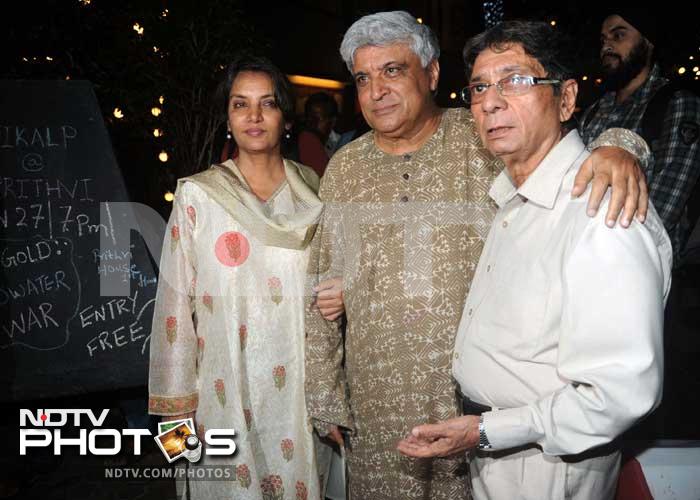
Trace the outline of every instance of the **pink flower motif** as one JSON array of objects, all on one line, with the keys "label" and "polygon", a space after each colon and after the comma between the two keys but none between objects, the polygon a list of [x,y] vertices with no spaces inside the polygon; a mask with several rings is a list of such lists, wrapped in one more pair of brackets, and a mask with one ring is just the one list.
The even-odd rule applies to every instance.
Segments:
[{"label": "pink flower motif", "polygon": [[245,350],[247,343],[247,338],[248,334],[247,327],[246,325],[242,325],[239,327],[239,331],[240,347],[241,351]]},{"label": "pink flower motif", "polygon": [[264,477],[261,483],[261,488],[264,500],[282,500],[284,495],[284,490],[282,480],[279,475],[271,475]]},{"label": "pink flower motif", "polygon": [[166,334],[168,342],[172,345],[175,341],[177,336],[177,320],[175,316],[170,316],[166,318]]},{"label": "pink flower motif", "polygon": [[296,481],[296,500],[308,500],[308,492],[304,482],[300,481]]},{"label": "pink flower motif", "polygon": [[202,301],[204,305],[209,311],[210,313],[213,312],[213,297],[206,292],[205,292],[202,298]]},{"label": "pink flower motif", "polygon": [[243,411],[247,430],[250,431],[252,424],[252,413],[250,409],[244,409]]},{"label": "pink flower motif", "polygon": [[180,238],[180,231],[178,226],[177,225],[173,225],[170,232],[171,234],[171,252],[174,252],[177,248]]},{"label": "pink flower motif", "polygon": [[238,233],[232,232],[225,235],[225,245],[228,252],[229,257],[234,261],[238,261],[241,257],[242,253],[241,246],[241,240]]},{"label": "pink flower motif", "polygon": [[282,290],[282,284],[279,278],[273,277],[268,279],[268,287],[270,291],[271,295],[271,299],[277,306],[281,303],[283,299]]},{"label": "pink flower motif", "polygon": [[273,376],[274,382],[276,387],[280,390],[285,386],[286,378],[286,370],[284,366],[280,365],[273,368]]},{"label": "pink flower motif", "polygon": [[280,444],[283,456],[286,461],[291,461],[293,457],[294,447],[293,441],[290,439],[283,439]]},{"label": "pink flower motif", "polygon": [[198,365],[201,365],[205,346],[205,341],[203,337],[198,337],[197,340],[197,355]]},{"label": "pink flower motif", "polygon": [[216,379],[214,383],[215,391],[218,399],[223,409],[226,403],[225,388],[223,379]]},{"label": "pink flower motif", "polygon": [[230,267],[234,267],[242,265],[248,258],[250,251],[250,243],[244,234],[237,232],[227,232],[222,234],[218,237],[214,246],[214,252],[219,262],[224,265]]},{"label": "pink flower motif", "polygon": [[250,428],[253,424],[253,413],[247,408],[243,408],[243,417],[245,417],[245,426],[247,430],[250,430]]},{"label": "pink flower motif", "polygon": [[186,210],[189,218],[193,225],[197,224],[196,223],[196,212],[193,206],[188,206]]},{"label": "pink flower motif", "polygon": [[242,464],[235,467],[236,477],[242,487],[248,489],[251,483],[250,471],[246,464]]}]

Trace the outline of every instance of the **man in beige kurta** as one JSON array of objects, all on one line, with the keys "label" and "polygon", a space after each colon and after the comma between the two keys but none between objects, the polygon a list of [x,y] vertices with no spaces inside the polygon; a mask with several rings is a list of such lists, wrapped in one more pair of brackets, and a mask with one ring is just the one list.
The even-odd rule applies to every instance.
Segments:
[{"label": "man in beige kurta", "polygon": [[[312,245],[310,267],[320,279],[343,276],[347,325],[344,337],[337,322],[326,321],[312,308],[306,316],[306,396],[308,412],[321,434],[344,429],[351,500],[461,499],[469,497],[468,471],[463,457],[444,459],[411,459],[400,455],[395,447],[415,424],[447,419],[456,416],[455,385],[451,377],[452,351],[464,301],[496,208],[487,190],[503,166],[482,147],[470,112],[464,109],[441,110],[434,105],[430,94],[437,86],[439,48],[416,70],[420,55],[408,42],[368,41],[355,29],[358,24],[369,34],[388,33],[381,23],[418,25],[408,13],[380,13],[360,19],[347,33],[343,46],[350,37],[362,42],[344,58],[355,76],[362,111],[373,130],[341,149],[329,162],[319,193],[326,206]],[[415,126],[401,128],[404,120]],[[422,103],[423,109],[414,108],[415,101]]]}]

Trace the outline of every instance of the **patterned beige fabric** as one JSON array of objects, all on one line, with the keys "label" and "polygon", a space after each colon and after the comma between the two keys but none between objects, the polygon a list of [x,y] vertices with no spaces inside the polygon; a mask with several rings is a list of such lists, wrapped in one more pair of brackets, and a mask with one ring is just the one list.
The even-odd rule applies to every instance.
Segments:
[{"label": "patterned beige fabric", "polygon": [[343,342],[336,323],[327,322],[316,312],[307,313],[307,404],[310,415],[318,421],[334,423],[354,430],[347,455],[350,478],[350,492],[352,500],[457,499],[468,497],[468,475],[463,459],[414,460],[401,456],[394,447],[417,424],[456,416],[455,389],[451,376],[451,354],[464,300],[495,210],[487,191],[502,166],[482,147],[469,112],[463,109],[445,110],[438,130],[420,150],[410,155],[391,156],[375,147],[372,131],[339,151],[330,162],[318,193],[326,205],[322,221],[312,245],[312,266],[316,264],[321,278],[342,275],[346,288],[345,300],[348,324],[345,345],[345,370],[341,369]]},{"label": "patterned beige fabric", "polygon": [[[266,203],[256,200],[235,168],[217,167],[179,182],[162,256],[159,284],[151,338],[150,392],[150,413],[161,415],[175,415],[196,410],[195,422],[200,439],[207,428],[233,428],[236,432],[237,451],[233,457],[202,457],[197,466],[216,465],[229,474],[230,480],[190,480],[189,490],[193,499],[319,498],[321,491],[311,425],[304,405],[304,284],[310,248],[299,248],[322,208],[312,188],[304,184],[302,173],[309,175],[310,169],[286,161],[287,179]],[[289,245],[266,244],[271,237]]]}]

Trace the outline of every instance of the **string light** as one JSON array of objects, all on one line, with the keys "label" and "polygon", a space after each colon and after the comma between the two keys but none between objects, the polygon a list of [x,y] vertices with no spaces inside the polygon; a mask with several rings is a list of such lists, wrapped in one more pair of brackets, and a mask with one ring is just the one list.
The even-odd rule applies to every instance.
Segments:
[{"label": "string light", "polygon": [[584,75],[582,78],[583,81],[587,81],[588,80],[588,76]]},{"label": "string light", "polygon": [[694,60],[694,56],[690,55],[692,56],[689,56],[689,60]]},{"label": "string light", "polygon": [[53,61],[53,58],[49,56],[46,56],[46,60],[49,61]]},{"label": "string light", "polygon": [[160,49],[156,46],[153,46],[153,49],[154,53],[158,53]]},{"label": "string light", "polygon": [[158,100],[161,105],[164,104],[164,97],[162,96],[160,96]]},{"label": "string light", "polygon": [[157,128],[153,130],[153,133],[154,137],[162,137],[163,135],[163,131]]},{"label": "string light", "polygon": [[678,74],[682,75],[683,74],[686,72],[686,68],[684,67],[680,67],[678,70]]},{"label": "string light", "polygon": [[693,67],[692,71],[694,72],[698,72],[699,68],[700,69],[698,66],[694,66],[696,67]]},{"label": "string light", "polygon": [[162,162],[164,163],[168,161],[168,156],[167,152],[163,151],[158,155],[158,159]]},{"label": "string light", "polygon": [[158,116],[161,114],[161,109],[158,107],[153,107],[151,110],[152,115],[157,117]]},{"label": "string light", "polygon": [[557,24],[555,20],[552,20],[550,23],[550,25],[554,27]]},{"label": "string light", "polygon": [[168,16],[169,12],[170,11],[166,8],[161,14],[161,17],[166,18]]},{"label": "string light", "polygon": [[419,17],[415,20],[420,24],[423,24],[423,19]]},{"label": "string light", "polygon": [[118,119],[122,119],[124,117],[123,113],[120,108],[116,107],[113,111],[113,116]]},{"label": "string light", "polygon": [[499,0],[500,1],[487,1],[483,2],[484,20],[485,28],[489,29],[497,25],[502,21],[504,16],[503,1]]},{"label": "string light", "polygon": [[451,92],[453,93],[450,93],[450,99],[456,99],[457,95],[455,92]]},{"label": "string light", "polygon": [[602,79],[599,78],[595,80],[596,85],[597,84],[601,84],[602,83]]},{"label": "string light", "polygon": [[91,0],[79,0],[79,4],[80,3],[85,6],[89,5],[91,4]]},{"label": "string light", "polygon": [[165,201],[170,202],[172,202],[174,199],[174,194],[171,192],[169,191],[165,193],[164,196]]},{"label": "string light", "polygon": [[133,30],[136,31],[137,34],[141,36],[144,32],[144,28],[140,26],[140,24],[139,23],[135,23],[133,26]]}]

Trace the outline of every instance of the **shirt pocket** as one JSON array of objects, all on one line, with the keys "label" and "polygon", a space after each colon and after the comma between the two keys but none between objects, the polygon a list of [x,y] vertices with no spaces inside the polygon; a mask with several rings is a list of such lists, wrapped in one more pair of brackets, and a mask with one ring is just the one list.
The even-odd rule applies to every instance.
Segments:
[{"label": "shirt pocket", "polygon": [[474,313],[475,334],[481,344],[488,345],[494,354],[502,354],[509,358],[526,361],[534,361],[537,356],[551,348],[553,342],[552,333],[545,325],[545,317],[549,303],[549,294],[547,288],[536,286],[526,280],[497,281],[493,283]]}]

